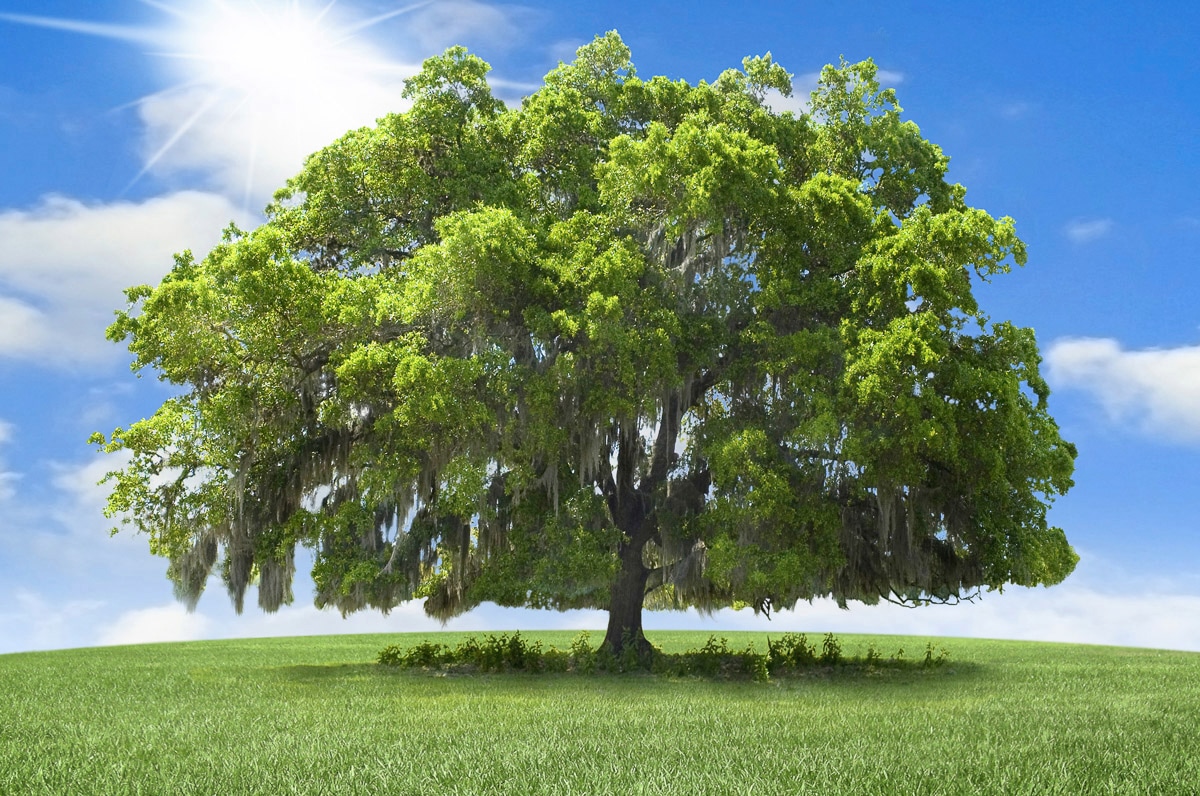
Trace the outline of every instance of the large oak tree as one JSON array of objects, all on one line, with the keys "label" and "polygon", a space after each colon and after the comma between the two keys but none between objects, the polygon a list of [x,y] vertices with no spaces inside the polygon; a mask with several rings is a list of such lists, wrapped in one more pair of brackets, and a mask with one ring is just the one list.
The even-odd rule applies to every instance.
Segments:
[{"label": "large oak tree", "polygon": [[880,90],[872,62],[826,67],[805,113],[775,112],[771,102],[791,93],[790,76],[769,57],[748,59],[710,84],[637,78],[625,44],[613,32],[584,47],[517,108],[508,109],[488,90],[486,64],[459,47],[426,62],[404,91],[411,109],[347,134],[310,158],[251,233],[234,229],[201,261],[184,252],[160,285],[133,287],[108,337],[128,342],[135,364],[182,388],[152,416],[95,441],[128,462],[110,475],[109,512],[145,532],[183,600],[193,607],[216,567],[239,611],[252,582],[265,611],[291,601],[296,547],[313,548],[316,603],[349,612],[423,598],[428,614],[446,619],[487,600],[503,605],[608,609],[607,646],[645,648],[642,608],[745,605],[767,611],[824,595],[846,601],[951,601],[985,587],[1058,583],[1078,560],[1061,530],[1046,524],[1049,502],[1070,487],[1075,452],[1050,418],[1033,330],[988,319],[972,297],[972,286],[1026,261],[1012,222],[966,205],[964,188],[946,181],[948,158],[903,116],[891,89]]}]

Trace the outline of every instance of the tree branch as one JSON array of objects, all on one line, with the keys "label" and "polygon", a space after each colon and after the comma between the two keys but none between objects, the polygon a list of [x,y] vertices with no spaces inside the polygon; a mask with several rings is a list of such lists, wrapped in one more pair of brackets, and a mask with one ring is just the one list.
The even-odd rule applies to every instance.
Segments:
[{"label": "tree branch", "polygon": [[611,457],[612,452],[611,444],[606,444],[600,463],[600,477],[598,485],[607,503],[611,519],[616,523],[620,504],[617,484],[612,470]]},{"label": "tree branch", "polygon": [[678,436],[682,412],[681,408],[682,398],[677,390],[672,390],[666,401],[664,401],[658,431],[654,445],[649,471],[639,486],[640,491],[646,494],[652,494],[659,484],[664,483],[670,470],[670,466]]}]

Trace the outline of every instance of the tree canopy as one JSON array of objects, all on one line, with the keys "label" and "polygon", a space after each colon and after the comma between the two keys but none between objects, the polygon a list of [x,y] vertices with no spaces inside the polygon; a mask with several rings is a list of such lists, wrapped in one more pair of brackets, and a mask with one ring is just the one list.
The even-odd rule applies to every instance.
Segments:
[{"label": "tree canopy", "polygon": [[233,228],[202,261],[184,251],[159,285],[134,287],[107,336],[128,343],[134,364],[181,388],[153,416],[93,440],[126,462],[111,474],[108,512],[148,534],[151,552],[164,556],[178,597],[193,608],[216,568],[239,611],[252,582],[265,611],[291,601],[297,545],[314,550],[315,604],[349,612],[423,598],[427,613],[446,619],[485,601],[512,606],[609,609],[608,646],[643,645],[642,608],[747,606],[767,611],[828,595],[839,601],[951,601],[981,588],[1058,583],[1078,561],[1061,530],[1046,523],[1049,503],[1070,487],[1075,453],[1049,414],[1034,331],[985,316],[971,288],[1026,261],[1012,221],[966,205],[964,188],[946,181],[948,158],[902,115],[893,90],[880,88],[872,61],[826,67],[804,113],[774,111],[791,90],[790,76],[768,56],[748,59],[710,83],[638,78],[622,39],[611,32],[582,48],[515,109],[492,97],[485,62],[459,47],[428,60],[403,92],[410,109],[349,133],[314,155],[268,206],[266,222],[251,232]]}]

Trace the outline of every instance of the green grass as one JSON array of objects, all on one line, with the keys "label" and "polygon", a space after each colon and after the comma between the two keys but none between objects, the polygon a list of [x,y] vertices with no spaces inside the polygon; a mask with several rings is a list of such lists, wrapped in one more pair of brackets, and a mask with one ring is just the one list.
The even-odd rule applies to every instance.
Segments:
[{"label": "green grass", "polygon": [[[1200,655],[1150,650],[933,638],[951,654],[949,666],[877,673],[825,673],[764,683],[627,676],[526,675],[438,676],[376,665],[373,658],[386,644],[438,640],[455,643],[462,634],[411,634],[165,644],[0,656],[0,793],[125,793],[666,794],[1180,794],[1200,792]],[[900,647],[916,658],[930,638],[842,636],[846,654],[861,654],[872,641],[887,655]],[[667,652],[703,645],[709,634],[658,632],[649,637]],[[727,633],[731,646],[765,648],[766,634]],[[524,634],[564,649],[574,633]]]}]

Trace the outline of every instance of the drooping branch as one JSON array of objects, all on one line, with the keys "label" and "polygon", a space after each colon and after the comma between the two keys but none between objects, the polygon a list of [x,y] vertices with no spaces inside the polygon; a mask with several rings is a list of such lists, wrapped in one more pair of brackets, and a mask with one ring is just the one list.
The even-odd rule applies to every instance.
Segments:
[{"label": "drooping branch", "polygon": [[608,507],[611,520],[615,523],[620,511],[620,500],[617,483],[613,472],[611,460],[611,443],[604,447],[598,466],[598,484],[605,499]]}]

